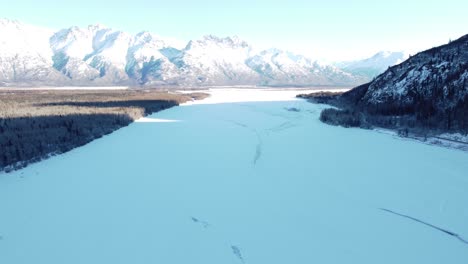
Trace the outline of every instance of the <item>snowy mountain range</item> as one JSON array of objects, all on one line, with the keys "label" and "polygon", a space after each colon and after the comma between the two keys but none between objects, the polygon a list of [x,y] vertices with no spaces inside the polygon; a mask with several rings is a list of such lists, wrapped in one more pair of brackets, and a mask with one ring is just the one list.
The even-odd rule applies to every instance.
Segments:
[{"label": "snowy mountain range", "polygon": [[[12,20],[0,19],[0,86],[30,86],[45,85],[56,86],[67,85],[90,86],[126,85],[163,86],[183,86],[187,87],[237,85],[286,86],[338,85],[351,86],[360,84],[369,80],[369,76],[352,70],[350,64],[342,69],[332,65],[323,64],[308,58],[285,51],[276,49],[258,51],[246,42],[236,37],[221,38],[209,35],[197,40],[190,41],[185,47],[175,42],[145,31],[134,35],[99,25],[93,25],[86,28],[72,27],[55,31],[37,27]],[[373,63],[363,64],[373,71],[379,71],[395,62],[382,55],[383,60],[374,56]],[[381,68],[374,69],[375,64]]]},{"label": "snowy mountain range", "polygon": [[352,74],[365,77],[371,79],[383,72],[389,67],[399,64],[404,61],[409,57],[409,53],[402,51],[396,52],[386,51],[382,51],[377,53],[373,56],[369,58],[361,60],[342,62],[334,64],[341,69]]}]

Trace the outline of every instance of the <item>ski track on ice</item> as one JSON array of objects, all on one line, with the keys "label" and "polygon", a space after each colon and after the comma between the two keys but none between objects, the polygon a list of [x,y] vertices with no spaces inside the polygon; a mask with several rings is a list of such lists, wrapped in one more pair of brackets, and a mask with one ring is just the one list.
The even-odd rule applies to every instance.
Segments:
[{"label": "ski track on ice", "polygon": [[468,244],[468,240],[466,240],[463,238],[458,234],[453,232],[434,225],[421,220],[408,215],[403,214],[384,208],[378,208],[381,210],[398,216],[403,217],[422,224],[437,230],[454,237],[458,239],[460,241],[466,244]]}]

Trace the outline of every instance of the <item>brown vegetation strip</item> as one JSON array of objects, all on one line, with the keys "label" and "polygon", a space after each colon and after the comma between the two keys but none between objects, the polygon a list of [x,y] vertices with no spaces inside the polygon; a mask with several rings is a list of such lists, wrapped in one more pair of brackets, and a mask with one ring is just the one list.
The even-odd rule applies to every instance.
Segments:
[{"label": "brown vegetation strip", "polygon": [[190,100],[205,98],[207,95],[202,93],[182,94],[177,94],[151,90],[127,90],[85,91],[75,90],[71,91],[57,90],[0,90],[0,170],[9,171],[23,167],[32,162],[38,161],[54,154],[63,153],[76,147],[80,146],[129,124],[135,120],[158,111],[169,108]]}]

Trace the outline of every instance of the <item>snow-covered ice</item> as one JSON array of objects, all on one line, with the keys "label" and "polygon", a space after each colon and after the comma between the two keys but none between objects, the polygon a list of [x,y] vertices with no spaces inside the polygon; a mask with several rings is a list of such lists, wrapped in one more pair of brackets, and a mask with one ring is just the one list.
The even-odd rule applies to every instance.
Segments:
[{"label": "snow-covered ice", "polygon": [[178,120],[164,119],[156,118],[144,117],[143,117],[138,119],[134,121],[136,122],[143,123],[161,123],[174,122],[178,122]]},{"label": "snow-covered ice", "polygon": [[[21,263],[208,263],[282,263],[468,263],[468,244],[457,238],[468,239],[468,153],[402,140],[374,131],[335,127],[322,124],[318,119],[322,106],[287,97],[285,101],[196,104],[173,108],[154,114],[150,118],[181,121],[175,122],[134,123],[85,146],[9,174],[0,174],[0,263],[16,264]],[[230,91],[231,97],[241,97],[238,93]],[[277,96],[266,92],[264,97]]]}]

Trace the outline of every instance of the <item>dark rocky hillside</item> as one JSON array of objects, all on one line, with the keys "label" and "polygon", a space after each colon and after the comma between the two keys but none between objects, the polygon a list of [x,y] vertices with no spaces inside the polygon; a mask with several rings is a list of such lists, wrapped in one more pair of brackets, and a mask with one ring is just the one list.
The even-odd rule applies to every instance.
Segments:
[{"label": "dark rocky hillside", "polygon": [[433,134],[448,132],[450,133],[457,132],[464,134],[468,134],[468,34],[443,46],[433,48],[413,56],[401,64],[391,67],[371,82],[357,87],[341,95],[333,96],[317,96],[312,99],[318,102],[332,104],[340,109],[326,109],[321,114],[321,120],[326,123],[348,127],[381,127],[411,131],[416,133]]}]

